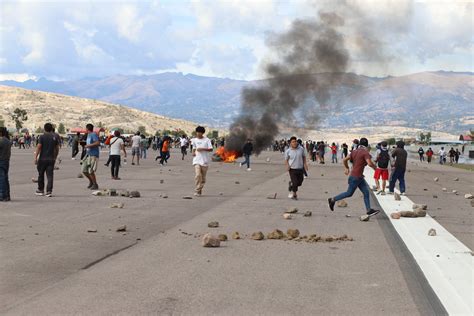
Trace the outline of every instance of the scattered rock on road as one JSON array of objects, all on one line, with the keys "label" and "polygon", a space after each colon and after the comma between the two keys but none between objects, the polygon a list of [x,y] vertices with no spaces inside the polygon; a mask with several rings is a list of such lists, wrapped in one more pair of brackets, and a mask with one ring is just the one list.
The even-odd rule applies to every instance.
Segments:
[{"label": "scattered rock on road", "polygon": [[427,210],[427,205],[425,204],[413,204],[412,209],[414,210],[418,209]]},{"label": "scattered rock on road", "polygon": [[97,229],[95,228],[89,228],[87,231],[87,232],[92,233],[96,233],[97,231]]},{"label": "scattered rock on road", "polygon": [[164,180],[162,178],[160,181],[160,184],[163,184],[164,182]]},{"label": "scattered rock on road", "polygon": [[183,196],[182,199],[194,199],[190,196]]},{"label": "scattered rock on road", "polygon": [[459,177],[458,179],[457,177],[452,180],[454,181],[459,181]]},{"label": "scattered rock on road", "polygon": [[303,216],[306,217],[311,217],[312,216],[312,212],[310,211],[306,211]]},{"label": "scattered rock on road", "polygon": [[267,196],[267,199],[276,199],[277,197],[277,193],[273,193],[275,194],[271,194]]},{"label": "scattered rock on road", "polygon": [[465,194],[464,197],[466,199],[473,199],[474,197],[472,194]]},{"label": "scattered rock on road", "polygon": [[337,207],[347,207],[348,205],[348,204],[345,200],[341,200],[336,202]]},{"label": "scattered rock on road", "polygon": [[219,234],[218,239],[219,237],[219,240],[223,242],[228,240],[228,238],[226,234]]},{"label": "scattered rock on road", "polygon": [[416,217],[415,212],[411,211],[401,211],[400,213],[402,217],[412,217],[410,218]]},{"label": "scattered rock on road", "polygon": [[91,194],[95,196],[103,196],[105,195],[103,191],[93,191]]},{"label": "scattered rock on road", "polygon": [[437,195],[433,195],[433,198],[438,198],[438,196]]},{"label": "scattered rock on road", "polygon": [[262,232],[260,231],[258,232],[256,232],[251,235],[251,239],[256,240],[263,240],[265,238]]},{"label": "scattered rock on road", "polygon": [[232,234],[232,238],[237,240],[240,239],[241,239],[239,232],[235,232]]},{"label": "scattered rock on road", "polygon": [[202,246],[205,247],[220,247],[220,239],[208,233],[209,234],[205,234],[202,239]]},{"label": "scattered rock on road", "polygon": [[442,191],[445,192],[447,191],[447,188],[442,188]]},{"label": "scattered rock on road", "polygon": [[275,229],[275,230],[271,232],[267,235],[267,239],[282,239],[286,237],[286,236],[281,230]]},{"label": "scattered rock on road", "polygon": [[437,234],[435,229],[431,228],[428,232],[428,235],[431,236],[436,236]]},{"label": "scattered rock on road", "polygon": [[439,180],[438,176],[437,178],[436,176],[433,180],[436,182],[440,181]]},{"label": "scattered rock on road", "polygon": [[370,220],[370,216],[366,215],[362,215],[361,217],[360,215],[360,221],[369,221]]},{"label": "scattered rock on road", "polygon": [[114,203],[112,204],[111,204],[110,208],[118,208],[122,209],[124,207],[124,203]]},{"label": "scattered rock on road", "polygon": [[458,191],[456,190],[452,190],[452,193],[457,195],[458,193]]},{"label": "scattered rock on road", "polygon": [[414,212],[415,216],[418,217],[425,217],[427,213],[425,209],[419,208],[417,209],[415,209]]},{"label": "scattered rock on road", "polygon": [[208,223],[208,227],[212,228],[216,228],[219,227],[219,222],[215,221],[210,222]]},{"label": "scattered rock on road", "polygon": [[123,225],[119,226],[116,230],[116,232],[123,232],[127,231],[127,227],[126,225]]},{"label": "scattered rock on road", "polygon": [[139,198],[141,196],[139,191],[131,191],[130,194],[130,198]]},{"label": "scattered rock on road", "polygon": [[294,207],[291,207],[286,210],[288,211],[285,211],[285,213],[290,214],[294,214],[298,212],[298,208]]},{"label": "scattered rock on road", "polygon": [[298,229],[288,229],[287,232],[287,236],[290,238],[295,238],[299,237],[300,233]]},{"label": "scattered rock on road", "polygon": [[235,181],[235,184],[240,184],[240,182],[239,181]]},{"label": "scattered rock on road", "polygon": [[125,197],[130,197],[130,192],[126,190],[120,192],[120,196]]},{"label": "scattered rock on road", "polygon": [[287,213],[285,213],[284,215],[283,213],[283,218],[288,220],[292,219],[292,215]]}]

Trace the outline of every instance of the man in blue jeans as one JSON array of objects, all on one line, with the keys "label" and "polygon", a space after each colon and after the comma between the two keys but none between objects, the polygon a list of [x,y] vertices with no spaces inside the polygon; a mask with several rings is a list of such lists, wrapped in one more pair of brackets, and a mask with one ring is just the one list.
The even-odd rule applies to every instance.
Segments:
[{"label": "man in blue jeans", "polygon": [[402,141],[398,141],[396,144],[397,148],[393,152],[391,156],[395,159],[389,182],[389,194],[393,194],[397,180],[399,181],[399,186],[401,195],[405,195],[405,189],[406,191],[405,183],[405,179],[404,179],[407,161],[407,153],[404,147],[405,143]]},{"label": "man in blue jeans", "polygon": [[[350,155],[344,158],[343,162],[345,169],[345,174],[349,175],[348,182],[349,185],[347,191],[327,200],[331,211],[334,211],[334,207],[336,202],[352,196],[357,188],[363,193],[366,212],[369,217],[373,216],[381,212],[378,210],[371,209],[370,204],[370,198],[369,187],[363,176],[364,167],[368,165],[375,170],[376,166],[371,159],[372,158],[368,150],[368,140],[365,138],[361,138],[359,142],[359,147],[352,151]],[[351,172],[349,169],[348,163],[350,159],[353,165]]]},{"label": "man in blue jeans", "polygon": [[8,173],[9,173],[9,166],[11,155],[11,143],[9,138],[7,129],[4,127],[0,127],[0,201],[10,201],[10,189]]}]

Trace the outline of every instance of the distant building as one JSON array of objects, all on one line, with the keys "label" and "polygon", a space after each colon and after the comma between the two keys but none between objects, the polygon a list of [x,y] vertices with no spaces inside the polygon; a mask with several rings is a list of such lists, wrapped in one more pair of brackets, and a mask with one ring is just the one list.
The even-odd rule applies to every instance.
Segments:
[{"label": "distant building", "polygon": [[461,134],[459,138],[459,141],[461,141],[465,143],[472,143],[473,141],[473,137],[470,135],[463,135]]}]

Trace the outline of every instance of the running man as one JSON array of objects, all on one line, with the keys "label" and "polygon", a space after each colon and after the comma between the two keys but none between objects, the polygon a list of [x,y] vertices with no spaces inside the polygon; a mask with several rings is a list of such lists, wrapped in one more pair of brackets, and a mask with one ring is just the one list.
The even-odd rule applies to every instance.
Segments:
[{"label": "running man", "polygon": [[[345,174],[349,175],[348,180],[348,188],[346,192],[341,193],[333,198],[328,198],[329,209],[334,212],[334,207],[336,202],[352,196],[357,188],[363,193],[365,208],[366,206],[366,214],[370,217],[379,213],[379,210],[375,210],[370,207],[370,198],[369,187],[363,176],[364,169],[367,165],[376,170],[376,166],[371,159],[371,156],[368,150],[368,140],[365,138],[361,138],[358,142],[358,148],[351,151],[350,155],[343,159],[343,163],[345,170]],[[351,172],[348,164],[351,159],[352,161],[353,167]]]},{"label": "running man", "polygon": [[208,138],[204,136],[205,132],[205,128],[201,126],[198,126],[195,131],[196,131],[196,137],[191,140],[192,148],[193,161],[193,165],[195,169],[195,191],[194,196],[202,197],[202,192],[204,185],[206,182],[206,177],[209,165],[211,159],[210,154],[213,150],[212,143]]},{"label": "running man", "polygon": [[186,135],[183,134],[181,138],[180,139],[180,147],[181,149],[182,159],[183,161],[186,155],[187,155],[188,139],[187,140]]},{"label": "running man", "polygon": [[297,195],[298,187],[302,185],[304,178],[304,174],[308,169],[305,149],[301,146],[299,144],[296,137],[292,136],[290,139],[290,144],[289,148],[285,152],[285,161],[287,170],[289,174],[291,180],[289,183],[289,190],[290,192],[288,198],[295,200],[297,200]]}]

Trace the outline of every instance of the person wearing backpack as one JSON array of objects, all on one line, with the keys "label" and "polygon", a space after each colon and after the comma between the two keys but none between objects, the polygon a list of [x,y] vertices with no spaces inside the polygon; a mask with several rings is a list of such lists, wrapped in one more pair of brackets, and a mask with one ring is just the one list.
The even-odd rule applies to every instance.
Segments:
[{"label": "person wearing backpack", "polygon": [[425,153],[423,148],[421,146],[418,151],[420,162],[423,162],[424,160],[424,155]]},{"label": "person wearing backpack", "polygon": [[[374,174],[374,178],[376,183],[376,188],[377,194],[385,195],[386,183],[389,177],[389,167],[391,163],[390,158],[390,154],[388,150],[388,142],[384,141],[379,145],[381,145],[379,149],[377,149],[375,162],[377,166]],[[382,189],[380,189],[380,178],[382,178]]]}]

